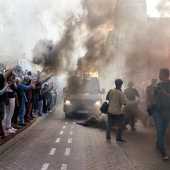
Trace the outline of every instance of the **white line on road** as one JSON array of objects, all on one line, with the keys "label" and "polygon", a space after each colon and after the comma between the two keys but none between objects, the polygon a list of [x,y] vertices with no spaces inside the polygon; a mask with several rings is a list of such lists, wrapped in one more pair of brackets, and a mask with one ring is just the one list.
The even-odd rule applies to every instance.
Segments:
[{"label": "white line on road", "polygon": [[65,156],[69,156],[70,154],[70,148],[66,148],[65,155]]},{"label": "white line on road", "polygon": [[69,138],[68,141],[68,143],[72,143],[72,138]]},{"label": "white line on road", "polygon": [[61,138],[57,138],[55,142],[55,143],[59,143]]},{"label": "white line on road", "polygon": [[70,131],[70,135],[73,135],[73,131]]},{"label": "white line on road", "polygon": [[65,122],[65,124],[68,124],[68,122]]},{"label": "white line on road", "polygon": [[63,129],[67,128],[65,127],[67,126],[63,126]]},{"label": "white line on road", "polygon": [[49,154],[50,155],[54,155],[54,154],[56,150],[56,148],[52,148]]},{"label": "white line on road", "polygon": [[67,164],[62,164],[61,170],[67,170]]},{"label": "white line on road", "polygon": [[60,131],[59,135],[60,134],[61,136],[64,132],[65,131]]},{"label": "white line on road", "polygon": [[47,170],[49,165],[48,163],[44,163],[44,164],[41,169],[42,170]]}]

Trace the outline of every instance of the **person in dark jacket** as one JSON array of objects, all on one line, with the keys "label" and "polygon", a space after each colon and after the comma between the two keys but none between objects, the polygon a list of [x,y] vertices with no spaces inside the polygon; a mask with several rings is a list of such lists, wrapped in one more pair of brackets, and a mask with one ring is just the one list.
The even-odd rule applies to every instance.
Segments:
[{"label": "person in dark jacket", "polygon": [[39,116],[43,116],[45,112],[43,114],[43,99],[42,84],[43,84],[49,80],[53,75],[52,73],[51,76],[46,78],[45,79],[41,81],[39,80],[40,78],[38,75],[38,80],[40,81],[37,81],[35,87],[36,85],[36,89],[34,90],[36,99],[38,105],[38,109],[39,113],[38,114]]},{"label": "person in dark jacket", "polygon": [[46,83],[45,82],[44,87],[42,90],[43,96],[43,111],[46,115],[47,111],[49,111],[49,106],[48,108],[49,104],[49,100],[50,94],[49,94],[53,87],[54,86],[50,86],[48,85],[50,84]]},{"label": "person in dark jacket", "polygon": [[35,87],[34,86],[33,81],[32,84],[31,84],[27,86],[26,86],[21,83],[21,79],[20,78],[16,78],[16,83],[19,90],[21,91],[22,99],[19,112],[19,121],[18,125],[21,126],[26,126],[25,122],[24,124],[23,121],[25,114],[25,103],[28,101],[25,94],[25,91],[30,89]]}]

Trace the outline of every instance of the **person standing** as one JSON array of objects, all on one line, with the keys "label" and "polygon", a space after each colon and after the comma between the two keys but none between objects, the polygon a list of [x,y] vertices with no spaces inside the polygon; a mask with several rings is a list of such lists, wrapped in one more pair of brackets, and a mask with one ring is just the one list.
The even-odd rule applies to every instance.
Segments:
[{"label": "person standing", "polygon": [[47,114],[47,113],[49,110],[49,98],[51,94],[50,93],[51,89],[52,91],[53,86],[49,86],[48,82],[47,84],[46,82],[44,85],[44,88],[42,88],[43,100],[43,113],[46,114]]},{"label": "person standing", "polygon": [[[134,83],[131,81],[128,83],[128,87],[129,88],[125,89],[124,93],[126,97],[128,102],[131,102],[136,100],[136,96],[137,97],[139,98],[139,94],[136,88],[133,88]],[[131,115],[126,118],[125,124],[131,123],[130,124],[131,128],[131,131],[135,131],[136,130],[135,125],[136,120],[135,119],[137,113],[131,113]],[[127,129],[126,126],[127,125],[125,125],[124,129]]]},{"label": "person standing", "polygon": [[[154,100],[153,93],[154,95],[154,89],[157,83],[157,79],[152,79],[151,81],[151,85],[148,86],[146,90],[146,103],[147,107],[153,104]],[[154,127],[153,120],[153,118],[149,116],[149,127]],[[146,119],[148,120],[148,116],[146,116],[143,122],[143,124],[147,126]]]},{"label": "person standing", "polygon": [[31,83],[33,84],[31,84],[27,86],[26,86],[21,83],[21,79],[20,78],[16,78],[16,82],[17,88],[21,91],[22,99],[19,112],[19,121],[18,125],[21,126],[26,126],[25,122],[24,124],[23,121],[25,114],[26,110],[25,109],[25,104],[27,101],[26,94],[25,96],[25,91],[30,89],[33,88],[34,88],[33,82]]},{"label": "person standing", "polygon": [[7,94],[8,93],[4,92],[4,86],[6,89],[5,82],[12,72],[13,69],[10,69],[4,73],[0,73],[0,91],[1,89],[4,93],[0,96],[0,135],[2,138],[6,138],[6,136],[3,129],[2,122],[4,118],[5,111],[5,107],[7,99]]},{"label": "person standing", "polygon": [[131,81],[128,83],[128,87],[129,88],[125,89],[124,93],[128,101],[135,101],[137,96],[139,99],[139,94],[136,88],[133,88],[134,83]]},{"label": "person standing", "polygon": [[[26,106],[26,111],[24,119],[26,123],[31,121],[32,120],[34,119],[32,117],[31,119],[30,110],[31,112],[32,100],[31,102],[32,96],[32,89],[30,89],[26,91],[25,92],[27,98],[27,102],[25,108]],[[29,86],[31,84],[31,80],[29,76],[27,75],[24,76],[24,80],[23,83],[22,81],[23,85]]]},{"label": "person standing", "polygon": [[11,80],[9,81],[11,85],[10,86],[9,90],[8,91],[8,97],[9,101],[7,105],[6,106],[6,122],[5,120],[6,132],[7,134],[11,134],[15,133],[17,129],[13,128],[11,124],[11,120],[14,113],[15,107],[15,98],[17,94],[16,95],[17,88],[15,82],[15,74],[14,74],[11,76],[10,77]]},{"label": "person standing", "polygon": [[124,104],[125,106],[127,102],[123,93],[121,89],[122,85],[123,85],[123,81],[120,79],[116,79],[115,82],[116,88],[109,91],[108,96],[107,94],[107,99],[109,100],[108,117],[107,127],[106,132],[106,140],[109,141],[111,140],[111,134],[110,136],[111,130],[116,121],[118,124],[118,129],[116,137],[116,142],[118,142],[125,143],[126,141],[122,139],[121,134],[122,136],[122,132],[124,125],[124,116],[122,111],[122,107]]},{"label": "person standing", "polygon": [[156,129],[157,134],[156,149],[161,153],[163,161],[168,159],[168,154],[167,156],[164,144],[164,139],[169,122],[170,116],[170,83],[169,76],[170,74],[168,69],[166,68],[162,68],[164,69],[160,69],[159,78],[161,82],[159,82],[156,86],[155,91],[154,89],[155,95],[155,99],[154,103],[156,106],[155,110],[153,112],[153,117]]}]

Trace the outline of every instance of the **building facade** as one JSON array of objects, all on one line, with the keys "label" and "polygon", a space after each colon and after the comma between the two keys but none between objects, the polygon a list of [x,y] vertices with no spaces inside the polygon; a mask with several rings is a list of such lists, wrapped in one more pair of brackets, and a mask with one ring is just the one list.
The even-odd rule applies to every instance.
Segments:
[{"label": "building facade", "polygon": [[[114,77],[120,77],[127,80],[146,80],[157,75],[153,73],[149,75],[148,74],[153,67],[155,67],[155,64],[150,62],[153,56],[150,52],[150,42],[154,37],[153,33],[151,36],[152,29],[154,24],[151,24],[154,20],[147,17],[147,7],[146,0],[118,0],[115,7],[114,14],[114,26],[113,31],[109,32],[107,41],[106,46],[106,58],[111,64],[109,71],[115,74]],[[159,21],[157,22],[158,26],[160,24]],[[159,29],[156,30],[159,32]]]},{"label": "building facade", "polygon": [[144,80],[158,77],[158,73],[160,68],[170,68],[170,18],[152,18],[147,16],[147,8],[145,0],[119,0],[115,6],[114,17],[114,26],[113,31],[109,32],[107,41],[106,46],[106,60],[112,63],[109,71],[115,73],[115,77],[120,77],[135,80],[137,79]]}]

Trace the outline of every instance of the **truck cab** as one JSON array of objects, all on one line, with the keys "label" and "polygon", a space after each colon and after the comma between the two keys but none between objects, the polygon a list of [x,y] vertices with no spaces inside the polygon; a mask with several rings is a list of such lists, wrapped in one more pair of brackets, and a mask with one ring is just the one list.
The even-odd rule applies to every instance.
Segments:
[{"label": "truck cab", "polygon": [[64,101],[64,107],[65,117],[68,118],[73,115],[78,114],[99,114],[100,112],[100,108],[102,103],[101,94],[105,94],[105,89],[100,90],[100,85],[99,81],[97,77],[90,77],[92,78],[84,79],[78,79],[78,84],[77,86],[77,82],[75,87],[71,87],[63,88],[63,93],[65,94]]}]

